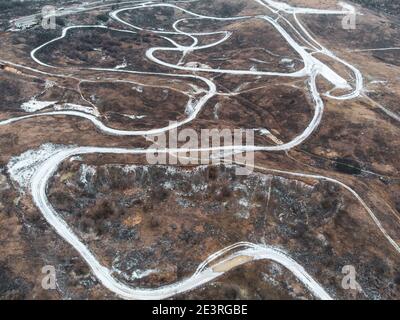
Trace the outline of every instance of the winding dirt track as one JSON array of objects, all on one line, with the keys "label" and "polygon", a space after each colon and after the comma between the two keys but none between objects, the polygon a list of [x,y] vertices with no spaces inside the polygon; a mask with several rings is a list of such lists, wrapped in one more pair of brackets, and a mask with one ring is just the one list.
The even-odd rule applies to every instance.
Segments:
[{"label": "winding dirt track", "polygon": [[[345,61],[337,57],[313,38],[302,25],[297,16],[301,14],[329,14],[340,15],[354,13],[354,8],[347,5],[341,10],[321,10],[309,8],[296,8],[281,2],[268,0],[253,0],[265,8],[259,15],[255,16],[222,18],[200,15],[182,8],[174,4],[149,2],[143,2],[131,7],[122,8],[110,13],[110,18],[132,29],[132,31],[111,29],[117,31],[133,33],[143,28],[128,23],[119,17],[120,12],[155,7],[169,7],[182,11],[194,17],[190,19],[229,21],[257,18],[266,21],[272,25],[301,57],[305,68],[292,73],[266,72],[247,70],[224,70],[208,68],[197,68],[168,63],[153,56],[156,51],[176,51],[181,53],[183,57],[189,52],[217,46],[227,40],[231,34],[226,31],[210,33],[190,33],[180,30],[178,26],[183,19],[177,21],[173,24],[174,32],[148,30],[168,40],[174,47],[159,47],[151,48],[145,53],[148,59],[162,66],[188,72],[187,74],[152,73],[117,69],[89,68],[89,70],[146,75],[154,75],[184,79],[195,79],[204,82],[207,88],[196,102],[192,111],[184,121],[162,128],[157,128],[147,131],[119,130],[108,127],[93,115],[83,112],[71,110],[37,113],[0,121],[0,125],[10,125],[18,121],[34,117],[63,115],[86,118],[105,134],[123,136],[139,136],[159,134],[179,127],[192,121],[210,99],[218,94],[215,83],[209,78],[198,76],[195,72],[210,74],[251,75],[266,77],[295,77],[308,79],[308,85],[314,104],[314,115],[307,127],[301,134],[290,141],[280,145],[268,146],[226,146],[215,148],[195,149],[199,151],[229,151],[233,152],[254,151],[274,151],[289,150],[305,141],[320,124],[324,109],[324,105],[316,84],[317,78],[321,76],[338,88],[349,90],[346,94],[339,96],[323,93],[329,98],[343,100],[357,98],[363,91],[363,77],[359,70]],[[121,297],[127,299],[164,299],[202,285],[220,276],[233,267],[251,261],[266,259],[280,263],[293,273],[318,299],[331,299],[330,295],[295,261],[279,248],[245,242],[234,244],[213,254],[201,264],[192,276],[175,284],[153,289],[144,289],[127,286],[114,278],[109,269],[101,265],[99,261],[83,243],[50,204],[46,194],[48,182],[63,161],[73,156],[98,153],[103,154],[144,154],[157,152],[170,153],[193,151],[193,149],[164,149],[158,150],[146,149],[87,147],[82,146],[67,148],[53,153],[38,168],[31,180],[31,191],[34,202],[45,218],[61,237],[73,246],[83,258],[103,285]],[[258,169],[267,170],[273,173],[312,178],[329,181],[340,185],[352,193],[364,207],[382,233],[399,254],[400,247],[387,233],[372,211],[355,191],[341,182],[328,177],[270,169],[254,166]],[[63,39],[71,29],[82,28],[109,28],[102,26],[82,26],[66,27],[60,36],[38,47],[31,52],[32,59],[47,71],[34,69],[7,61],[0,61],[45,75],[60,77],[69,77],[63,74],[53,73],[57,68],[46,63],[37,58],[37,53],[50,44]],[[355,81],[351,84],[322,62],[313,56],[316,53],[323,54],[348,68],[353,72]],[[214,43],[198,47],[198,35],[223,34],[222,39]],[[179,45],[167,35],[186,35],[194,41],[190,46]],[[277,17],[286,20],[291,30],[301,36],[303,43],[296,42],[289,32],[282,27]],[[280,12],[293,15],[296,26],[289,22]]]}]

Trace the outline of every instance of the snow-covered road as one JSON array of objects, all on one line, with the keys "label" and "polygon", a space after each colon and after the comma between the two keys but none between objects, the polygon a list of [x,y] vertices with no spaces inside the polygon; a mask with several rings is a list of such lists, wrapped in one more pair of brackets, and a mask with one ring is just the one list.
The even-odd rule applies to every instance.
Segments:
[{"label": "snow-covered road", "polygon": [[195,288],[215,279],[225,273],[214,270],[213,262],[224,253],[224,260],[218,262],[218,266],[231,259],[238,256],[247,256],[252,258],[252,261],[266,259],[278,262],[289,270],[318,298],[323,299],[331,299],[330,295],[295,261],[286,253],[278,248],[270,247],[258,244],[244,243],[236,244],[223,249],[219,252],[212,255],[203,263],[199,267],[195,273],[191,277],[173,284],[155,289],[149,289],[133,288],[115,279],[111,274],[111,270],[101,265],[98,260],[81,240],[77,236],[51,205],[46,194],[47,186],[49,179],[53,176],[59,165],[66,159],[73,156],[96,153],[115,154],[144,154],[148,152],[148,149],[139,150],[111,148],[80,147],[63,150],[58,150],[43,163],[41,165],[32,178],[31,183],[31,187],[33,198],[36,204],[40,209],[45,218],[62,237],[76,249],[91,268],[96,276],[103,285],[123,298],[128,299],[164,299],[172,296]]}]

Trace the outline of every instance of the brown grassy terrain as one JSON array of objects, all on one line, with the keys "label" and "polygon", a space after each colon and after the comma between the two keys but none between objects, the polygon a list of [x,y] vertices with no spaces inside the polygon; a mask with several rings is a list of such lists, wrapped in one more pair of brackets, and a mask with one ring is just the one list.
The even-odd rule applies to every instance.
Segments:
[{"label": "brown grassy terrain", "polygon": [[[383,107],[399,115],[400,81],[399,50],[377,51],[359,51],[373,48],[400,47],[398,22],[395,17],[356,6],[364,14],[358,17],[356,30],[342,30],[340,18],[332,16],[298,16],[314,37],[338,56],[358,68],[364,76],[364,96],[341,102],[322,96],[325,106],[322,123],[305,143],[287,152],[257,153],[255,164],[264,168],[247,177],[235,177],[230,167],[179,167],[174,170],[166,167],[146,167],[145,157],[93,155],[65,161],[51,181],[48,192],[50,201],[105,266],[121,271],[114,276],[127,283],[147,287],[156,287],[188,277],[208,255],[234,242],[245,241],[274,245],[286,250],[337,299],[400,299],[399,257],[380,232],[366,211],[349,192],[336,184],[280,174],[272,174],[268,168],[324,175],[341,181],[354,189],[372,209],[390,236],[400,244],[400,123],[383,111]],[[204,83],[191,79],[86,70],[90,67],[114,67],[126,61],[130,70],[184,74],[155,64],[144,57],[146,49],[156,46],[172,46],[169,42],[149,32],[132,34],[94,30],[72,30],[68,37],[37,54],[44,62],[56,65],[59,76],[52,76],[8,64],[0,70],[0,120],[27,114],[20,105],[34,97],[41,101],[95,105],[100,113],[99,119],[108,126],[127,130],[156,128],[186,117],[185,108],[189,96],[197,99],[205,93],[195,93],[194,87],[206,88]],[[143,137],[121,137],[104,135],[88,120],[64,116],[50,116],[30,119],[0,128],[0,299],[117,299],[98,282],[80,256],[55,233],[34,205],[28,190],[21,190],[11,178],[6,166],[11,158],[50,142],[62,145],[144,148],[151,144]],[[222,75],[201,73],[205,77],[212,78],[221,94],[210,100],[193,122],[184,126],[199,131],[203,128],[257,129],[268,128],[276,138],[287,142],[302,132],[312,117],[314,109],[306,79]],[[198,62],[217,68],[291,72],[304,66],[297,55],[270,25],[257,18],[248,21],[224,23],[194,20],[180,26],[185,30],[210,31],[225,30],[233,32],[228,41],[218,47],[188,53],[184,62]],[[258,261],[236,268],[214,282],[175,297],[185,299],[312,299],[310,292],[299,283],[291,273],[274,263]],[[29,56],[31,49],[61,34],[62,25],[47,33],[38,27],[19,32],[7,32],[10,18],[34,12],[36,5],[28,2],[22,11],[0,10],[0,59],[45,71],[50,70],[37,65]],[[186,4],[188,9],[201,13],[222,16],[253,14],[265,9],[249,1],[203,1]],[[172,21],[187,16],[175,10],[144,9],[137,16],[127,12],[121,16],[130,22],[167,29]],[[343,290],[341,267],[354,264],[363,293]],[[104,23],[98,18],[106,12],[97,10],[61,18],[66,25]],[[57,290],[47,291],[40,286],[43,265],[55,265],[57,272]],[[339,8],[334,0],[290,0],[292,5],[320,8]],[[347,69],[318,54],[314,55],[346,78],[352,75]],[[258,133],[255,137],[256,145],[275,145],[274,140]],[[161,53],[156,57],[176,64],[181,56]],[[135,271],[159,270],[139,279],[129,278]],[[85,177],[88,183],[81,183],[84,166],[91,166],[95,173]],[[322,79],[317,79],[321,93],[333,89]],[[219,40],[217,36],[202,36],[199,43],[204,44]],[[173,40],[186,45],[193,40],[183,36],[173,36]],[[294,66],[282,65],[281,58],[293,58]],[[109,20],[108,25],[117,28],[126,28]],[[136,169],[127,173],[124,169],[133,164]],[[137,115],[145,117],[133,119],[125,115]],[[45,85],[50,81],[55,84],[50,88]]]}]

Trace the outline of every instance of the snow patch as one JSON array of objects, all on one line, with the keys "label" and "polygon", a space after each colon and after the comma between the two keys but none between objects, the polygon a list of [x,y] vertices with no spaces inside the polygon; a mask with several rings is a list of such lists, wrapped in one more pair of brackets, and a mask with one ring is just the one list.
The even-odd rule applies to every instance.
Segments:
[{"label": "snow patch", "polygon": [[132,115],[124,114],[122,115],[133,120],[138,120],[142,119],[146,117],[146,115]]},{"label": "snow patch", "polygon": [[201,62],[187,62],[185,65],[185,67],[189,68],[202,69],[212,69],[209,65],[200,63]]},{"label": "snow patch", "polygon": [[78,161],[82,161],[82,157],[80,156],[75,156],[71,157],[69,161],[71,162]]},{"label": "snow patch", "polygon": [[121,276],[126,280],[128,281],[132,281],[144,278],[154,273],[157,273],[158,271],[157,269],[141,270],[136,270],[131,273],[131,275],[129,275],[122,271],[116,268],[114,268],[113,271]]},{"label": "snow patch", "polygon": [[100,115],[100,113],[95,108],[91,107],[84,106],[76,104],[66,103],[65,104],[59,105],[55,105],[54,108],[56,110],[73,110],[82,112],[93,115],[97,117],[101,116]]},{"label": "snow patch", "polygon": [[167,181],[163,183],[163,187],[168,190],[172,190],[174,189],[174,185],[171,181]]},{"label": "snow patch", "polygon": [[135,171],[139,168],[138,167],[137,165],[126,165],[122,166],[122,168],[123,172],[128,174],[129,173],[137,172]]},{"label": "snow patch", "polygon": [[94,167],[86,165],[87,164],[82,164],[80,168],[80,181],[83,185],[87,185],[88,181],[88,177],[92,177],[95,175],[96,171],[96,170]]},{"label": "snow patch", "polygon": [[369,83],[371,84],[381,84],[385,85],[389,82],[385,80],[374,80]]},{"label": "snow patch", "polygon": [[243,198],[239,200],[239,205],[241,205],[243,207],[247,208],[249,207],[249,203],[247,199]]},{"label": "snow patch", "polygon": [[56,153],[67,148],[62,145],[56,145],[51,143],[47,143],[34,150],[29,150],[25,152],[18,156],[12,157],[7,166],[7,167],[11,180],[18,184],[21,189],[28,189],[32,177],[40,165],[49,158]]},{"label": "snow patch", "polygon": [[284,58],[280,60],[280,64],[286,67],[290,68],[294,68],[295,64],[293,60],[294,59]]},{"label": "snow patch", "polygon": [[132,89],[138,91],[136,92],[142,93],[143,91],[143,87],[142,86],[138,86],[136,87],[132,87]]},{"label": "snow patch", "polygon": [[250,70],[250,71],[254,72],[258,71],[256,66],[253,65]]},{"label": "snow patch", "polygon": [[136,270],[132,272],[131,279],[141,279],[148,276],[149,275],[158,272],[158,270],[156,269],[148,269],[150,270],[146,270],[140,271],[142,270]]},{"label": "snow patch", "polygon": [[123,69],[127,67],[128,66],[125,56],[123,59],[123,63],[119,65],[116,66],[115,69]]},{"label": "snow patch", "polygon": [[54,81],[46,80],[45,83],[45,88],[46,90],[51,88],[55,86],[55,82]]},{"label": "snow patch", "polygon": [[37,101],[36,98],[33,98],[27,102],[23,103],[21,106],[22,109],[27,112],[35,112],[37,111],[53,105],[57,103],[57,101]]}]

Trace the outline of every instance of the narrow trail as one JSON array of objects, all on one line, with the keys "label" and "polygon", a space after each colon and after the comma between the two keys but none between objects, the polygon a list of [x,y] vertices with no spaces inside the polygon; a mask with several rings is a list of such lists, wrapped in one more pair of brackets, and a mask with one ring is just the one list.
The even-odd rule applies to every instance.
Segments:
[{"label": "narrow trail", "polygon": [[379,51],[387,51],[396,50],[400,50],[400,47],[389,47],[387,48],[378,48],[362,49],[358,49],[348,51],[353,53],[356,52],[362,52]]}]

